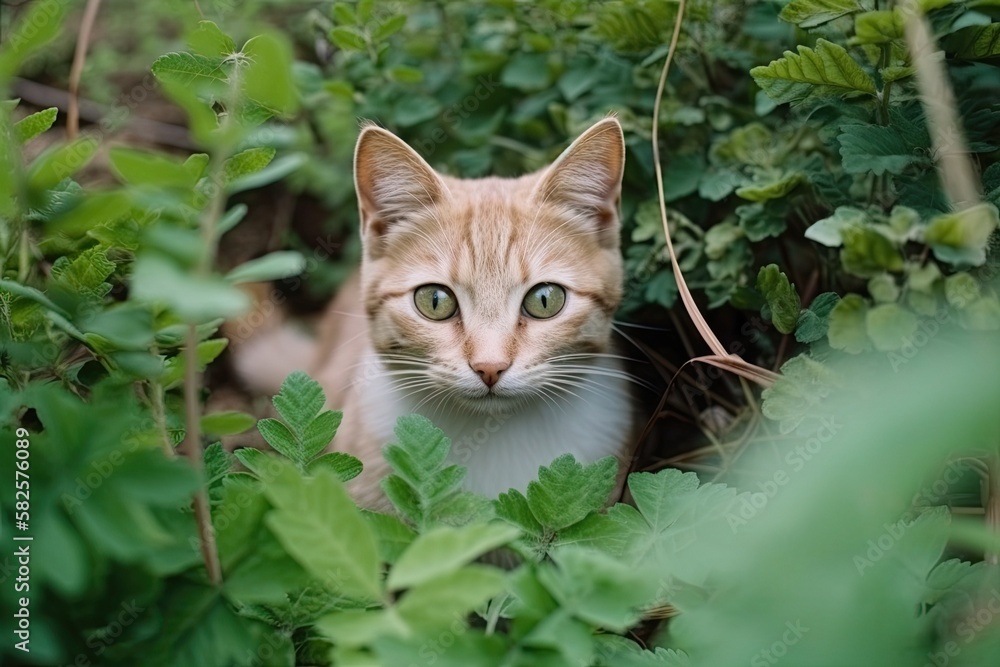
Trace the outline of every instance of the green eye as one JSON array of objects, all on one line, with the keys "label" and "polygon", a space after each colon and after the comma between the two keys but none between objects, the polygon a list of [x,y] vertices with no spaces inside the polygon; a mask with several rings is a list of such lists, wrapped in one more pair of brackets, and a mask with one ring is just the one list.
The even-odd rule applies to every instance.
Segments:
[{"label": "green eye", "polygon": [[451,290],[444,286],[435,284],[418,287],[414,294],[414,302],[417,309],[420,313],[431,320],[441,321],[451,318],[457,311],[458,307],[457,300]]},{"label": "green eye", "polygon": [[553,317],[561,311],[565,302],[566,294],[564,288],[552,283],[541,283],[531,287],[523,301],[524,312],[531,317],[538,319],[545,319]]}]

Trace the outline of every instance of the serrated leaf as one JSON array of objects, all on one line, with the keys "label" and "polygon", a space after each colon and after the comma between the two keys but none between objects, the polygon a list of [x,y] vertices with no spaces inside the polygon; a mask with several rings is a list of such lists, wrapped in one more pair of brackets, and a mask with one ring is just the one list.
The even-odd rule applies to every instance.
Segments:
[{"label": "serrated leaf", "polygon": [[318,415],[301,434],[303,461],[309,461],[323,451],[333,439],[341,423],[343,415],[338,411],[327,410]]},{"label": "serrated leaf", "polygon": [[335,473],[342,482],[346,482],[356,477],[362,472],[363,468],[361,461],[350,455],[340,452],[332,452],[322,455],[312,460],[306,467],[306,471],[310,474],[315,474],[317,470],[323,468],[331,470]]},{"label": "serrated leaf", "polygon": [[871,348],[871,342],[867,336],[866,320],[868,305],[861,296],[854,294],[848,294],[836,304],[830,314],[829,322],[828,337],[831,347],[853,354],[857,354]]},{"label": "serrated leaf", "polygon": [[782,333],[791,333],[795,328],[801,308],[800,299],[793,285],[791,285],[787,277],[774,263],[761,268],[757,276],[756,289],[763,295],[770,312],[770,319],[778,330]]},{"label": "serrated leaf", "polygon": [[253,282],[265,282],[289,277],[300,274],[305,269],[306,261],[302,254],[296,251],[276,251],[262,257],[248,261],[235,268],[226,275],[226,280],[233,284],[243,284]]},{"label": "serrated leaf", "polygon": [[387,563],[395,563],[403,552],[413,541],[416,537],[416,532],[396,517],[391,515],[368,511],[363,511],[362,514],[372,528],[378,541],[380,558]]},{"label": "serrated leaf", "polygon": [[805,175],[800,172],[779,172],[771,174],[758,174],[751,182],[736,189],[736,195],[748,201],[761,202],[784,198],[801,183],[805,181]]},{"label": "serrated leaf", "polygon": [[52,126],[56,119],[58,114],[58,109],[53,107],[32,114],[23,118],[14,124],[15,135],[20,142],[24,143],[46,131]]},{"label": "serrated leaf", "polygon": [[273,469],[275,458],[262,451],[251,447],[237,449],[233,453],[236,459],[258,477],[262,479],[267,479],[270,472]]},{"label": "serrated leaf", "polygon": [[804,28],[812,28],[862,9],[856,0],[793,0],[784,7],[779,14],[780,19]]},{"label": "serrated leaf", "polygon": [[532,513],[542,526],[551,530],[558,530],[578,522],[590,513],[602,509],[614,487],[618,461],[613,457],[606,457],[586,466],[576,461],[572,455],[568,454],[556,458],[548,467],[540,467],[537,481],[529,482],[526,497]]},{"label": "serrated leaf", "polygon": [[287,465],[265,485],[265,492],[275,508],[265,518],[265,522],[291,556],[317,578],[346,595],[377,599],[381,597],[377,543],[369,526],[334,474],[320,469],[314,477],[300,477]]},{"label": "serrated leaf", "polygon": [[797,54],[790,51],[785,52],[784,57],[765,66],[754,67],[750,72],[754,79],[770,98],[779,103],[798,101],[811,95],[826,96],[841,96],[861,93],[876,96],[875,82],[846,51],[843,47],[823,39],[817,39],[815,50],[805,46],[799,46]]},{"label": "serrated leaf", "polygon": [[984,26],[972,26],[960,30],[949,38],[949,43],[959,44],[956,55],[960,58],[969,59],[984,59],[1000,56],[1000,23],[992,23]]},{"label": "serrated leaf", "polygon": [[320,384],[303,371],[295,371],[287,376],[283,382],[278,394],[271,400],[282,419],[297,433],[301,433],[321,411],[326,399],[325,395]]},{"label": "serrated leaf", "polygon": [[418,536],[401,556],[390,573],[386,583],[390,590],[409,588],[443,576],[463,566],[491,550],[508,543],[518,537],[520,531],[515,527],[498,523],[478,523],[460,527],[440,526]]},{"label": "serrated leaf", "polygon": [[228,78],[222,67],[222,58],[182,52],[173,52],[161,56],[154,61],[151,67],[151,71],[158,80],[175,84],[179,87],[200,89],[206,85],[225,84]]},{"label": "serrated leaf", "polygon": [[496,516],[518,527],[526,533],[539,537],[543,535],[543,528],[531,512],[527,499],[521,492],[516,489],[512,489],[499,495],[495,502]]},{"label": "serrated leaf", "polygon": [[869,338],[873,343],[876,349],[883,352],[889,352],[901,349],[906,341],[912,338],[917,329],[918,322],[916,316],[909,310],[895,303],[883,303],[870,308],[865,315],[866,330]]},{"label": "serrated leaf", "polygon": [[833,308],[839,301],[839,296],[832,292],[828,292],[817,296],[809,308],[802,311],[796,324],[795,337],[798,342],[809,343],[817,341],[827,336],[829,324],[829,315]]},{"label": "serrated leaf", "polygon": [[849,173],[872,173],[879,175],[886,173],[899,174],[912,164],[924,160],[895,128],[888,126],[866,125],[855,124],[842,126],[842,133],[838,137],[844,170]]},{"label": "serrated leaf", "polygon": [[201,430],[208,434],[219,436],[231,435],[245,432],[254,426],[257,420],[254,416],[238,411],[224,411],[201,416]]},{"label": "serrated leaf", "polygon": [[858,44],[886,44],[904,39],[904,20],[902,14],[898,8],[888,10],[868,11],[855,16],[855,36],[851,42]]},{"label": "serrated leaf", "polygon": [[295,435],[281,422],[275,419],[267,418],[258,421],[257,428],[268,444],[274,449],[287,458],[301,465],[305,464]]},{"label": "serrated leaf", "polygon": [[240,178],[258,172],[267,166],[273,159],[276,153],[275,148],[265,147],[253,147],[240,152],[234,155],[225,162],[223,170],[223,181],[228,185]]},{"label": "serrated leaf", "polygon": [[986,246],[990,236],[1000,223],[997,207],[986,202],[966,209],[940,215],[930,220],[923,234],[924,241],[930,245],[939,260],[955,264],[982,265],[986,260]]}]

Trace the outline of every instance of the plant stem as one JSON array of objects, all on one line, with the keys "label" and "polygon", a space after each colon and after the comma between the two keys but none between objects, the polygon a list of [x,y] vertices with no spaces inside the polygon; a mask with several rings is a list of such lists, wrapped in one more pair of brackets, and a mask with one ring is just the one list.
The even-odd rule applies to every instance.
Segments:
[{"label": "plant stem", "polygon": [[77,41],[69,79],[69,101],[67,115],[67,137],[71,140],[77,136],[79,128],[79,87],[85,62],[91,34],[101,0],[88,0],[85,8]]},{"label": "plant stem", "polygon": [[159,382],[153,381],[152,385],[151,400],[152,410],[154,418],[161,440],[161,445],[166,456],[170,459],[176,455],[166,429],[165,404],[165,393],[163,387]]},{"label": "plant stem", "polygon": [[[203,466],[202,461],[199,400],[200,380],[197,365],[197,333],[196,326],[192,324],[187,328],[185,351],[185,375],[184,390],[185,412],[185,436],[179,448],[182,454],[186,456],[201,480]],[[213,585],[219,585],[222,581],[221,566],[216,545],[208,497],[204,486],[200,485],[195,494],[193,504],[201,552],[209,578]]]},{"label": "plant stem", "polygon": [[[996,450],[988,458],[987,465],[988,469],[987,482],[987,490],[985,506],[985,516],[986,526],[994,536],[1000,535],[1000,450]],[[994,548],[987,551],[984,556],[984,560],[989,564],[995,566],[1000,565],[1000,551]]]}]

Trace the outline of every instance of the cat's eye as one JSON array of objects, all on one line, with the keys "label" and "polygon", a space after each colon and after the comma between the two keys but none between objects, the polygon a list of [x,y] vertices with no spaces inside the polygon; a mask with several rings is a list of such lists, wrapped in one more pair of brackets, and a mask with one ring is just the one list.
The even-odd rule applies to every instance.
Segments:
[{"label": "cat's eye", "polygon": [[451,290],[442,285],[432,284],[418,287],[414,294],[414,302],[417,309],[420,313],[429,319],[437,321],[442,321],[450,318],[457,312],[458,306],[457,300]]},{"label": "cat's eye", "polygon": [[538,319],[545,319],[553,317],[562,310],[566,297],[565,289],[560,286],[552,283],[541,283],[532,287],[524,298],[522,306],[525,313],[531,317]]}]

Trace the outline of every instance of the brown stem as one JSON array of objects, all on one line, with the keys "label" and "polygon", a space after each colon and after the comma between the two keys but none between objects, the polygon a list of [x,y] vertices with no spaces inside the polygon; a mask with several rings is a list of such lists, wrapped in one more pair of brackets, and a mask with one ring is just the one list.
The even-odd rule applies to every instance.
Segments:
[{"label": "brown stem", "polygon": [[69,102],[67,114],[67,136],[71,140],[77,136],[79,129],[79,104],[78,95],[80,82],[92,31],[101,0],[87,0],[87,2],[82,20],[70,73],[69,86]]},{"label": "brown stem", "polygon": [[[202,475],[202,453],[200,427],[200,407],[198,395],[200,388],[200,375],[197,368],[197,344],[198,340],[196,326],[188,324],[185,349],[185,375],[184,390],[185,412],[185,436],[178,449],[188,460],[197,473],[200,481]],[[201,482],[194,496],[193,504],[201,552],[209,578],[213,585],[219,585],[222,581],[221,567],[218,555],[207,493]]]},{"label": "brown stem", "polygon": [[[1000,451],[995,451],[990,455],[987,463],[988,467],[987,490],[985,506],[985,516],[986,526],[994,536],[1000,535]],[[995,566],[1000,565],[1000,552],[993,548],[985,552],[984,559],[988,564]]]}]

